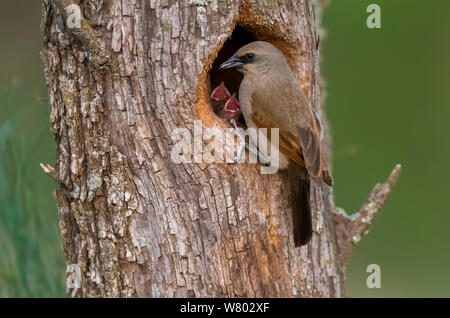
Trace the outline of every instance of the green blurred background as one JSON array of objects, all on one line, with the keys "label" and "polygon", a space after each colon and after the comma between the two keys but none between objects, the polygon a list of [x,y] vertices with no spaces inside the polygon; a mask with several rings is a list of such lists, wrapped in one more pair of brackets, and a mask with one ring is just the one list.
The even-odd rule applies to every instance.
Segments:
[{"label": "green blurred background", "polygon": [[49,128],[49,116],[47,94],[40,55],[41,44],[39,24],[41,12],[40,1],[14,0],[16,1],[2,1],[0,7],[0,36],[1,40],[0,53],[0,297],[51,297],[66,296],[65,287],[65,265],[62,249],[62,241],[59,233],[57,210],[52,194],[56,184],[44,174],[39,166],[40,162],[55,164],[55,144]]},{"label": "green blurred background", "polygon": [[[450,297],[450,254],[447,245],[450,241],[450,218],[447,180],[450,180],[450,148],[445,140],[450,133],[449,121],[450,117],[450,18],[450,0],[421,1],[417,0],[333,0],[324,12],[324,23],[327,33],[322,52],[322,72],[327,82],[327,115],[331,126],[334,148],[333,159],[336,203],[350,213],[356,212],[367,197],[374,184],[385,180],[396,163],[404,165],[401,179],[372,231],[357,245],[347,270],[347,290],[350,297]],[[39,30],[40,14],[40,1],[16,0],[3,2],[0,6],[0,31],[2,42],[0,49],[0,297],[66,297],[64,282],[64,261],[56,208],[52,194],[55,184],[40,169],[39,162],[55,164],[55,145],[49,130],[47,95],[39,53],[41,46]],[[378,3],[382,10],[382,29],[366,28],[366,9],[369,3]],[[381,289],[368,289],[366,285],[368,264],[378,264],[381,268]]]}]

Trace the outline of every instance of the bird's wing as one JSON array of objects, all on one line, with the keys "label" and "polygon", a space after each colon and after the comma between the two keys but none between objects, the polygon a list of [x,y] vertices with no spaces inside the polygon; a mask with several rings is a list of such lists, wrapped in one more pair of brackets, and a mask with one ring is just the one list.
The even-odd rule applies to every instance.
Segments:
[{"label": "bird's wing", "polygon": [[297,126],[298,135],[304,157],[305,165],[310,176],[314,180],[318,180],[322,179],[322,173],[323,169],[322,164],[322,152],[320,142],[320,133],[317,128],[317,125],[312,125],[308,127],[303,127]]},{"label": "bird's wing", "polygon": [[257,95],[253,94],[251,100],[251,119],[258,128],[267,128],[268,139],[271,140],[270,131],[271,128],[279,128],[279,151],[285,155],[297,164],[306,168],[312,180],[322,180],[323,175],[327,177],[323,179],[327,184],[331,185],[332,181],[331,176],[326,166],[326,162],[321,148],[319,128],[312,115],[311,120],[305,128],[298,125],[292,125],[292,127],[280,127],[281,125],[276,122],[276,116],[271,116],[265,112],[261,106],[264,101],[259,99]]},{"label": "bird's wing", "polygon": [[279,151],[285,155],[297,164],[301,166],[305,167],[305,164],[303,156],[301,147],[299,143],[299,139],[297,133],[293,130],[287,129],[287,127],[282,127],[278,124],[267,114],[263,111],[258,100],[254,94],[252,97],[252,105],[251,118],[255,125],[259,128],[267,128],[267,137],[270,142],[271,140],[271,128],[279,128]]}]

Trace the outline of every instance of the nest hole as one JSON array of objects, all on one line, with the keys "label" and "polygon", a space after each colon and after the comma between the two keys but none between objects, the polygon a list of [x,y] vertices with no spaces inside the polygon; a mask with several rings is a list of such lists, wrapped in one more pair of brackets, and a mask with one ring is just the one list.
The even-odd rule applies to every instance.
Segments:
[{"label": "nest hole", "polygon": [[241,26],[237,26],[234,30],[232,34],[224,44],[213,63],[210,71],[209,72],[209,76],[212,90],[213,89],[218,86],[223,81],[231,94],[236,93],[238,97],[240,83],[243,78],[243,74],[235,69],[219,70],[220,65],[231,57],[237,50],[243,46],[256,40],[246,29]]},{"label": "nest hole", "polygon": [[[235,69],[219,70],[220,65],[231,57],[238,49],[247,44],[259,40],[268,41],[280,49],[288,57],[288,63],[292,61],[292,56],[289,44],[284,41],[271,30],[263,29],[253,29],[253,27],[251,32],[241,25],[236,25],[231,35],[211,58],[211,59],[200,76],[197,91],[197,100],[196,107],[199,117],[205,125],[210,127],[222,121],[218,121],[220,108],[213,104],[210,97],[213,90],[223,82],[230,93],[235,94],[239,101],[239,88],[243,78],[243,74]],[[244,118],[241,116],[240,123],[245,126]]]},{"label": "nest hole", "polygon": [[[236,94],[236,96],[239,100],[239,89],[241,82],[243,79],[243,74],[235,69],[219,70],[220,65],[230,58],[237,50],[243,46],[256,40],[249,31],[247,31],[244,27],[237,25],[231,35],[223,45],[212,64],[211,68],[208,74],[208,79],[209,77],[211,91],[223,82],[231,94]],[[217,116],[219,113],[219,108],[212,105],[212,110]],[[241,115],[240,123],[245,124]]]}]

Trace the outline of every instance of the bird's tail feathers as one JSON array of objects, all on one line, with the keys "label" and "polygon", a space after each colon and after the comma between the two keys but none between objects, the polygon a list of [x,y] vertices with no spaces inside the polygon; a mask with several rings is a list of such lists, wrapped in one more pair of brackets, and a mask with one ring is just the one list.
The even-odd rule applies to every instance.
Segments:
[{"label": "bird's tail feathers", "polygon": [[310,183],[309,178],[300,178],[298,188],[296,195],[294,199],[293,212],[294,243],[296,247],[298,247],[307,244],[311,240],[312,234],[312,215],[310,201]]}]

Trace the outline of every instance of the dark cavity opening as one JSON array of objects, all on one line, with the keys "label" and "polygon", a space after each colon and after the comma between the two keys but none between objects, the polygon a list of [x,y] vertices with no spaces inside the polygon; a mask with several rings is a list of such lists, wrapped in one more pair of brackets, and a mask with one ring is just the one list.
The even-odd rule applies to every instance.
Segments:
[{"label": "dark cavity opening", "polygon": [[[213,90],[223,82],[231,94],[236,93],[236,95],[239,99],[239,90],[240,84],[243,78],[243,74],[234,69],[223,70],[219,70],[219,66],[228,59],[241,47],[256,40],[254,38],[244,27],[238,25],[234,30],[230,38],[225,43],[219,52],[217,58],[215,59],[209,72],[209,76],[211,84],[211,91]],[[218,114],[218,109],[213,109],[214,113]]]}]

